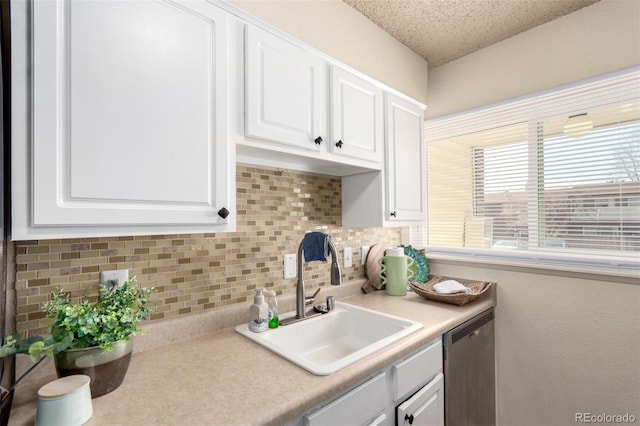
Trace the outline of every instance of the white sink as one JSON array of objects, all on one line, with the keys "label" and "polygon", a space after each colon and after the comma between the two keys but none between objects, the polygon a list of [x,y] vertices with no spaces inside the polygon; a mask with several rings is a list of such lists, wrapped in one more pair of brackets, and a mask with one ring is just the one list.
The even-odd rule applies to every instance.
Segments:
[{"label": "white sink", "polygon": [[235,328],[237,332],[314,374],[319,375],[329,375],[422,328],[423,324],[410,320],[385,314],[337,301],[335,309],[328,313],[260,333],[252,333],[246,323]]}]

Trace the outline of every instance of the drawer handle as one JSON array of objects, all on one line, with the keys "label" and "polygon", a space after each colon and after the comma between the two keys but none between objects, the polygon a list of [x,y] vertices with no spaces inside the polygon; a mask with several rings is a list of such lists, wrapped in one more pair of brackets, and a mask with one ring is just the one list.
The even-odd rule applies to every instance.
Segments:
[{"label": "drawer handle", "polygon": [[318,137],[314,140],[314,141],[316,145],[320,145],[323,141],[322,137],[320,136]]},{"label": "drawer handle", "polygon": [[414,416],[412,415],[405,414],[405,422],[408,421],[410,425],[412,425],[414,420]]}]

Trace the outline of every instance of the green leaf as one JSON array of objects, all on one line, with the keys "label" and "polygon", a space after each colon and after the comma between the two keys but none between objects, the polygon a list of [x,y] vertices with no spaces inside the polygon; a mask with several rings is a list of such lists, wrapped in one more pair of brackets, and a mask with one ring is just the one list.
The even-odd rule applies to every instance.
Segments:
[{"label": "green leaf", "polygon": [[115,342],[128,339],[133,335],[142,333],[136,326],[141,321],[148,318],[153,309],[149,304],[149,297],[155,292],[155,288],[141,288],[134,284],[137,277],[133,276],[120,287],[110,292],[103,284],[98,286],[99,299],[89,289],[84,297],[78,302],[73,301],[69,293],[65,293],[60,287],[51,292],[49,301],[43,304],[43,310],[51,321],[49,325],[49,335],[46,340],[38,336],[23,339],[17,334],[7,337],[6,343],[0,349],[0,356],[11,356],[17,353],[28,353],[34,358],[44,354],[51,356],[65,349],[99,346],[106,350],[112,348]]},{"label": "green leaf", "polygon": [[28,352],[31,357],[32,361],[37,361],[42,353],[43,352],[45,352],[46,348],[44,341],[39,341],[32,343],[29,348]]},{"label": "green leaf", "polygon": [[6,357],[14,355],[17,353],[16,347],[13,345],[6,345],[6,344],[1,347],[0,348],[0,357]]}]

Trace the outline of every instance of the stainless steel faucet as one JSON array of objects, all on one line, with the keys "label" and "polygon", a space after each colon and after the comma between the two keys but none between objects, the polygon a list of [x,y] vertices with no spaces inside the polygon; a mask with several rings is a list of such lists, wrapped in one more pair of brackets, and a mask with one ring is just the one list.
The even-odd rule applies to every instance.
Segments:
[{"label": "stainless steel faucet", "polygon": [[[305,293],[305,287],[303,277],[303,242],[301,242],[298,248],[297,259],[297,277],[296,300],[296,319],[304,319],[307,315],[305,309],[306,302]],[[332,261],[331,262],[331,285],[341,285],[341,273],[338,261],[337,251],[331,239],[329,239],[328,244]]]}]

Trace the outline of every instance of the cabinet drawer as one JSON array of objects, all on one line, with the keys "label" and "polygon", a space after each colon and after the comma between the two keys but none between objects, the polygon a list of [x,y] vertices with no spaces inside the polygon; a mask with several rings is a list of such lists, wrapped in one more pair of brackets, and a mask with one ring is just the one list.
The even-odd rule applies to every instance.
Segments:
[{"label": "cabinet drawer", "polygon": [[403,399],[418,388],[429,381],[437,374],[442,371],[442,346],[441,339],[437,339],[427,347],[423,349],[402,361],[393,365],[391,370],[393,375],[393,390],[395,401]]},{"label": "cabinet drawer", "polygon": [[440,373],[429,383],[422,388],[406,401],[397,407],[397,425],[425,425],[440,426],[444,425],[444,382],[443,375]]},{"label": "cabinet drawer", "polygon": [[381,373],[318,410],[304,417],[304,424],[308,426],[333,425],[357,425],[368,424],[377,420],[377,416],[383,412],[385,405],[386,388],[385,383],[385,374]]}]

